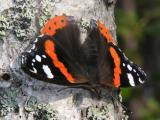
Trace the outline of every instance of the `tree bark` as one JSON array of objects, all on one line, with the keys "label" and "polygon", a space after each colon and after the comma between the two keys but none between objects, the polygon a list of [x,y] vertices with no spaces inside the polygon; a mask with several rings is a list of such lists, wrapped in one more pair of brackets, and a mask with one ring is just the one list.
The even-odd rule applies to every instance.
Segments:
[{"label": "tree bark", "polygon": [[[91,95],[89,91],[79,88],[69,88],[62,91],[60,89],[64,88],[64,86],[60,86],[36,80],[30,77],[23,73],[20,67],[19,55],[24,51],[26,46],[39,34],[40,29],[44,23],[47,19],[56,15],[61,15],[64,13],[68,15],[74,16],[78,19],[82,19],[83,21],[87,21],[91,19],[99,19],[104,22],[109,29],[115,39],[116,39],[115,25],[114,18],[114,10],[115,0],[1,0],[0,3],[0,58],[0,101],[0,119],[5,120],[72,120],[120,120],[125,117],[123,114],[123,110],[119,101],[112,98],[118,98],[117,92],[110,90],[102,89],[101,91],[100,100]],[[85,36],[85,30],[82,30],[82,36],[86,37]]]}]

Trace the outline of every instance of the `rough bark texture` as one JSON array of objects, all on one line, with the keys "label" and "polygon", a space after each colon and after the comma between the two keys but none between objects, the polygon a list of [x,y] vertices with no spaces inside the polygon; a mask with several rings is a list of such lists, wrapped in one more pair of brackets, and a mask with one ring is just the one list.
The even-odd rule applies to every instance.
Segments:
[{"label": "rough bark texture", "polygon": [[[21,71],[18,57],[24,49],[39,33],[40,28],[47,19],[57,14],[57,15],[65,13],[65,14],[75,16],[77,20],[82,18],[83,23],[86,24],[85,20],[86,21],[92,19],[99,19],[107,25],[115,39],[114,7],[116,0],[1,0],[0,3],[0,70],[0,119],[5,120],[48,120],[120,120],[125,117],[122,112],[121,104],[117,100],[113,100],[113,97],[111,97],[111,91],[115,98],[119,98],[115,91],[102,90],[101,95],[101,99],[98,99],[90,94],[90,92],[86,90],[78,88],[69,88],[59,92],[59,90],[65,87],[39,81],[29,77]],[[85,30],[82,30],[83,35],[85,36]]]}]

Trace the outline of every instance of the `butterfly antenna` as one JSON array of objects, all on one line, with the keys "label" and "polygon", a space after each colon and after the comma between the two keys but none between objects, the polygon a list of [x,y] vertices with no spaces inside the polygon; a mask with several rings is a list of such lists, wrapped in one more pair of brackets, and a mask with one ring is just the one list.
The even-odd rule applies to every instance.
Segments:
[{"label": "butterfly antenna", "polygon": [[111,92],[109,95],[111,96],[113,100],[112,100],[114,104],[114,108],[118,107],[117,106],[117,104],[116,106],[114,101],[116,101],[121,104],[121,105],[125,112],[129,113],[130,114],[134,113],[130,110],[124,105],[123,104],[121,101],[113,96]]}]

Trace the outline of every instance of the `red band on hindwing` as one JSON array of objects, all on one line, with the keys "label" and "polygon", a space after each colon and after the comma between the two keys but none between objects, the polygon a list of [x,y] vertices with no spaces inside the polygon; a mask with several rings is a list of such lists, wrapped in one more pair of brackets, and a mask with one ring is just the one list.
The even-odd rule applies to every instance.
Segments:
[{"label": "red band on hindwing", "polygon": [[76,83],[75,79],[74,79],[70,73],[68,71],[64,64],[60,61],[59,60],[55,52],[55,43],[54,45],[53,41],[49,40],[46,40],[45,43],[44,48],[45,46],[45,51],[50,58],[52,59],[52,61],[56,68],[58,68],[60,71],[66,78],[70,83]]},{"label": "red band on hindwing", "polygon": [[[109,47],[109,51],[111,55],[111,56],[113,59],[115,67],[114,68],[114,75],[113,82],[115,87],[118,88],[120,87],[120,76],[121,72],[120,63],[121,61],[118,54],[114,48],[113,47]],[[111,34],[110,35],[109,31],[102,22],[98,21],[97,20],[97,24],[102,35],[106,38],[107,42],[107,43],[111,43],[110,42],[114,44],[115,46],[116,42],[113,38]]]},{"label": "red band on hindwing", "polygon": [[97,20],[97,24],[101,33],[106,39],[108,43],[111,42],[114,44],[116,44],[115,41],[112,36],[109,32],[109,31],[102,22],[98,21]]},{"label": "red band on hindwing", "polygon": [[120,73],[121,75],[120,63],[121,61],[116,51],[113,47],[110,47],[109,50],[114,62],[115,67],[114,70],[114,80],[113,78],[114,86],[117,88],[121,87],[120,86]]}]

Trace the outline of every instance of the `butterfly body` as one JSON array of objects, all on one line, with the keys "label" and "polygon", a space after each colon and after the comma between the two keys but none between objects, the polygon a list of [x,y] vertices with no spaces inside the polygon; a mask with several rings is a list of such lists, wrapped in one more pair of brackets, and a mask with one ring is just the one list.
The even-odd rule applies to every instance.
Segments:
[{"label": "butterfly body", "polygon": [[73,18],[74,17],[68,16],[63,15],[61,16],[57,16],[49,20],[41,30],[41,35],[35,40],[31,46],[27,48],[27,51],[22,54],[21,62],[22,68],[26,73],[35,78],[56,84],[65,85],[69,85],[73,86],[75,85],[84,84],[104,86],[112,86],[116,88],[132,86],[135,86],[140,83],[144,83],[146,75],[142,69],[130,61],[128,59],[116,44],[116,43],[112,37],[109,33],[109,31],[100,21],[92,20],[84,43],[81,42],[80,27],[77,23]]}]

